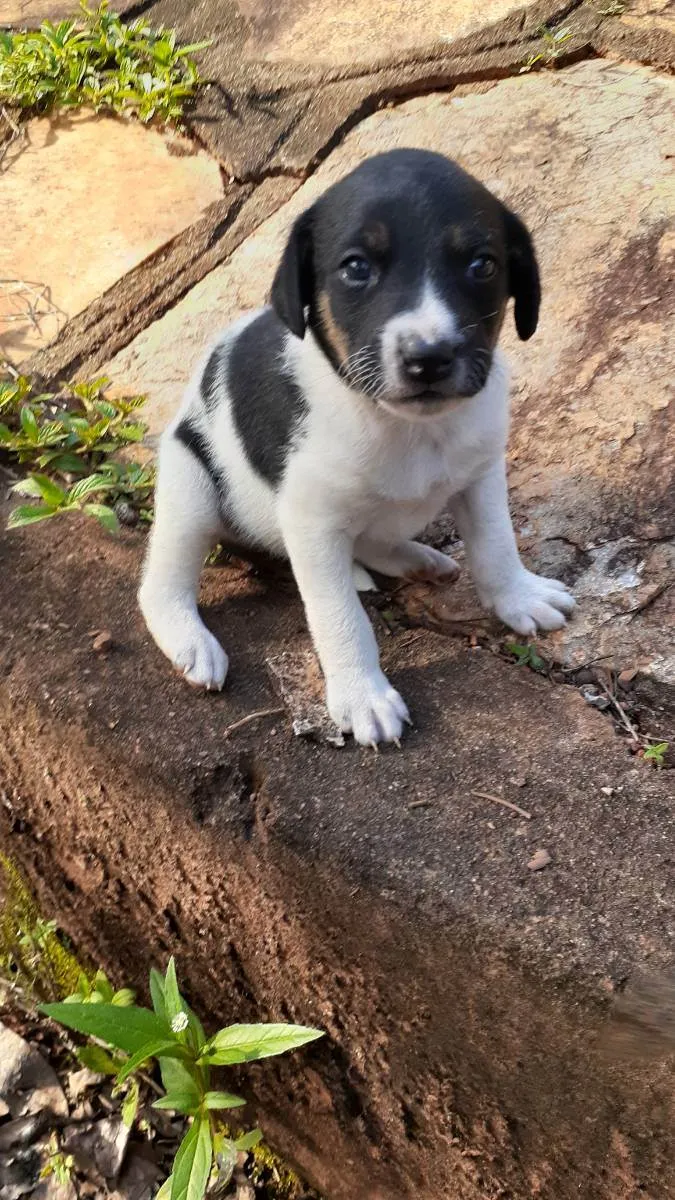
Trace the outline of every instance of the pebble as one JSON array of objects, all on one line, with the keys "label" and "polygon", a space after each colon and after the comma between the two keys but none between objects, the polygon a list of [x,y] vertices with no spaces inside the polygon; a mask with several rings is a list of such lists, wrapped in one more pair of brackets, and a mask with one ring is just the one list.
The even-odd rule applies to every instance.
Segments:
[{"label": "pebble", "polygon": [[551,856],[546,849],[538,849],[527,864],[528,869],[532,871],[538,871],[543,869],[552,862]]}]

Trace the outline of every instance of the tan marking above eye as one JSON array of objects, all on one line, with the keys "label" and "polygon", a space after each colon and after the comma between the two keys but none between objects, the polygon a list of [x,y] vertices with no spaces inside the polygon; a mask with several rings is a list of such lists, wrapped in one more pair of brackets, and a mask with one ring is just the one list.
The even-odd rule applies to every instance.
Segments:
[{"label": "tan marking above eye", "polygon": [[372,221],[365,226],[362,232],[362,238],[364,247],[375,254],[384,254],[389,249],[391,240],[389,230],[384,222],[380,221]]},{"label": "tan marking above eye", "polygon": [[325,336],[334,350],[339,361],[344,361],[348,356],[348,341],[346,333],[338,324],[335,319],[331,308],[329,295],[323,291],[319,296],[317,305]]},{"label": "tan marking above eye", "polygon": [[449,250],[456,253],[468,252],[472,247],[475,241],[475,231],[469,227],[458,224],[454,224],[447,227],[444,237]]}]

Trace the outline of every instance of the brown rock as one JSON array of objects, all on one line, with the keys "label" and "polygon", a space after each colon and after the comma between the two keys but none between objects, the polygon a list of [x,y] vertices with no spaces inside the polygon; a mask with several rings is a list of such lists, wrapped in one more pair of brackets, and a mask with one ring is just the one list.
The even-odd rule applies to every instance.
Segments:
[{"label": "brown rock", "polygon": [[551,856],[546,849],[538,849],[534,854],[527,864],[528,869],[532,871],[539,871],[543,869],[551,863]]},{"label": "brown rock", "polygon": [[53,340],[64,324],[133,267],[197,219],[209,204],[219,199],[223,190],[218,164],[183,138],[178,140],[186,153],[171,153],[177,136],[167,137],[134,121],[77,112],[29,122],[21,150],[2,175],[3,221],[13,234],[0,242],[0,339],[3,355],[15,363]]},{"label": "brown rock", "polygon": [[68,1108],[66,1099],[55,1072],[39,1051],[0,1022],[0,1096],[7,1106],[12,1117],[17,1118],[39,1113],[46,1108],[58,1116],[67,1115]]},{"label": "brown rock", "polygon": [[106,653],[112,648],[114,643],[112,635],[109,630],[103,630],[97,634],[92,643],[92,649],[98,653]]}]

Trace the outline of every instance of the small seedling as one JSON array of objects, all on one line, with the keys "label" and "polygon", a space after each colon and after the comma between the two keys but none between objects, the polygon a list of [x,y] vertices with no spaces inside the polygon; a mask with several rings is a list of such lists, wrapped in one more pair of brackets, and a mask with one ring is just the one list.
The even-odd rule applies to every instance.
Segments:
[{"label": "small seedling", "polygon": [[659,769],[663,768],[665,764],[665,757],[669,748],[669,742],[662,742],[653,744],[644,749],[643,755],[643,759],[652,763]]},{"label": "small seedling", "polygon": [[539,31],[542,39],[542,48],[528,58],[520,69],[520,73],[530,72],[539,62],[545,65],[552,65],[559,58],[566,44],[573,36],[573,32],[568,28],[553,30],[543,25]]},{"label": "small seedling", "polygon": [[540,673],[546,670],[546,664],[544,659],[538,654],[534,645],[529,643],[523,644],[514,642],[510,642],[505,645],[506,651],[513,656],[519,666],[528,666],[533,670]]},{"label": "small seedling", "polygon": [[97,111],[107,109],[119,114],[133,115],[145,123],[155,118],[166,122],[181,118],[184,102],[192,97],[201,81],[192,55],[210,44],[206,42],[177,48],[175,31],[167,30],[152,31],[145,20],[138,19],[125,25],[117,15],[108,11],[106,0],[91,10],[83,1],[80,17],[54,24],[46,20],[39,29],[22,32],[0,32],[0,104],[25,111],[29,114],[43,114],[59,107],[90,107]]},{"label": "small seedling", "polygon": [[[126,990],[115,994],[100,972],[91,985],[85,980],[64,1003],[43,1005],[42,1012],[63,1025],[106,1044],[108,1051],[95,1044],[80,1051],[81,1062],[115,1076],[116,1089],[137,1078],[153,1059],[157,1060],[166,1094],[154,1102],[153,1107],[185,1115],[191,1120],[174,1160],[172,1171],[155,1200],[202,1200],[209,1188],[224,1188],[232,1177],[238,1152],[255,1148],[262,1135],[258,1128],[232,1140],[216,1114],[245,1105],[243,1097],[211,1088],[213,1068],[253,1061],[287,1052],[323,1036],[321,1030],[286,1024],[231,1025],[208,1038],[200,1022],[179,991],[173,957],[164,976],[152,969],[149,981],[153,1010],[135,1005]],[[138,1088],[132,1086],[125,1101],[124,1120],[133,1121],[138,1104]]]},{"label": "small seedling", "polygon": [[104,377],[85,383],[74,384],[58,395],[47,393],[34,394],[28,378],[21,376],[0,383],[0,448],[17,459],[19,464],[38,469],[16,484],[12,490],[39,503],[18,506],[10,514],[8,528],[17,528],[69,512],[82,511],[94,517],[110,531],[115,532],[119,529],[118,512],[123,511],[127,519],[152,520],[151,500],[155,477],[153,466],[119,460],[111,457],[123,449],[142,440],[147,426],[135,417],[145,398],[111,399],[103,395],[109,381]]},{"label": "small seedling", "polygon": [[49,1141],[48,1157],[39,1175],[39,1179],[47,1179],[53,1176],[60,1188],[67,1189],[71,1181],[75,1166],[75,1160],[73,1155],[63,1153],[60,1149],[56,1132],[52,1131]]}]

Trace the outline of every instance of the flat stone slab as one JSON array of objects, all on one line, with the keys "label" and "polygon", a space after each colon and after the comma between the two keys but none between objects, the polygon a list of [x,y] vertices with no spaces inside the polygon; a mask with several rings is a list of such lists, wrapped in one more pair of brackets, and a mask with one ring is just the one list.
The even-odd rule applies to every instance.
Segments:
[{"label": "flat stone slab", "polygon": [[79,112],[28,123],[24,140],[13,144],[2,175],[3,225],[11,234],[2,238],[0,258],[0,353],[16,364],[32,352],[50,343],[69,318],[82,311],[111,285],[195,221],[224,193],[219,165],[186,139],[175,134],[164,135],[137,122]]},{"label": "flat stone slab", "polygon": [[[77,4],[67,0],[0,0],[0,26],[14,27],[18,28],[25,27],[30,28],[38,26],[44,21],[48,20],[54,23],[64,20],[72,19],[77,13]],[[136,3],[136,0],[115,0],[114,9],[116,13],[122,14]]]},{"label": "flat stone slab", "polygon": [[425,48],[442,42],[449,43],[478,29],[491,25],[513,12],[531,7],[536,0],[492,0],[488,6],[480,0],[435,0],[422,4],[409,4],[402,0],[378,0],[365,4],[360,0],[348,0],[340,5],[327,3],[323,0],[304,0],[290,4],[278,0],[271,4],[264,0],[239,0],[239,10],[249,23],[249,35],[244,47],[250,57],[274,61],[361,65],[399,56],[421,56]]},{"label": "flat stone slab", "polygon": [[[290,201],[237,250],[228,263],[204,279],[177,306],[133,341],[105,369],[120,389],[148,392],[150,429],[156,434],[174,412],[183,387],[205,344],[231,319],[264,301],[290,223],[319,193],[365,157],[396,145],[422,146],[454,156],[524,216],[533,231],[542,267],[544,298],[540,328],[527,346],[517,341],[509,318],[503,339],[513,365],[513,422],[510,457],[510,478],[516,523],[524,555],[550,573],[557,572],[574,584],[582,603],[580,614],[564,633],[545,643],[553,657],[574,665],[605,654],[620,666],[637,665],[664,681],[675,682],[675,661],[668,632],[673,598],[674,444],[672,440],[674,243],[669,224],[675,205],[675,179],[669,157],[675,87],[672,80],[646,68],[592,60],[560,71],[507,79],[479,93],[428,96],[382,111],[360,124]],[[442,596],[430,592],[430,603],[466,609],[476,603],[463,584]],[[441,523],[437,537],[445,540],[452,531]]]}]

